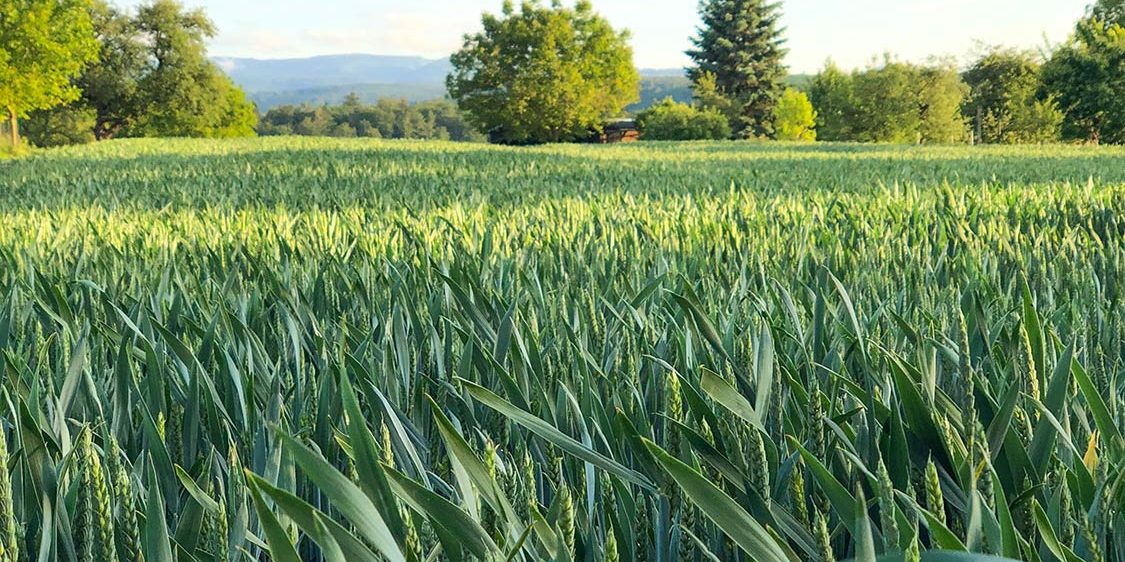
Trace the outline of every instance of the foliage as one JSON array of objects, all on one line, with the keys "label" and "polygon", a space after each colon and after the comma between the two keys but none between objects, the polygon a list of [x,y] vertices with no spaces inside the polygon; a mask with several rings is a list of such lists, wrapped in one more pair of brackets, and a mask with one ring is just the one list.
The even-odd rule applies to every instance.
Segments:
[{"label": "foliage", "polygon": [[971,91],[964,105],[964,116],[973,122],[979,136],[976,142],[1013,144],[1024,143],[1046,143],[1058,140],[1063,117],[1054,99],[1038,100],[1041,67],[1032,53],[995,47],[985,52],[964,74],[964,79]]},{"label": "foliage", "polygon": [[939,62],[924,66],[898,61],[887,55],[881,64],[847,74],[830,62],[810,85],[810,97],[819,116],[818,135],[822,140],[841,140],[884,143],[915,143],[942,144],[962,142],[967,138],[967,127],[960,108],[968,90],[952,66]]},{"label": "foliage", "polygon": [[643,143],[615,147],[563,146],[523,149],[447,143],[290,139],[113,141],[0,164],[0,344],[4,357],[0,407],[0,531],[6,553],[55,560],[203,561],[440,560],[821,560],[920,548],[926,560],[983,561],[989,552],[1020,559],[1123,562],[1124,276],[1125,151],[1112,147],[899,147],[746,143]]},{"label": "foliage", "polygon": [[0,7],[0,110],[6,118],[11,146],[19,146],[19,133],[18,120],[33,111],[47,109],[72,101],[79,95],[71,80],[89,63],[96,58],[97,51],[87,7],[87,0],[6,0]]},{"label": "foliage", "polygon": [[1063,133],[1066,138],[1093,142],[1125,143],[1125,27],[1094,18],[1081,20],[1070,42],[1057,49],[1043,68],[1044,90],[1056,99],[1065,116]]},{"label": "foliage", "polygon": [[[69,144],[109,139],[121,136],[165,136],[228,137],[253,136],[258,114],[242,90],[206,58],[204,39],[214,33],[214,27],[201,10],[188,11],[174,0],[158,0],[142,5],[134,16],[103,1],[97,0],[89,8],[99,46],[99,59],[73,81],[82,94],[73,104],[31,114],[31,125],[41,132],[48,126],[51,134],[43,142],[50,145]],[[95,115],[92,122],[84,118],[91,112]]]},{"label": "foliage", "polygon": [[864,142],[905,143],[919,143],[922,123],[919,74],[912,64],[894,60],[888,56],[881,66],[874,66],[854,74],[852,99],[857,103],[852,113],[855,119],[854,132],[857,140]]},{"label": "foliage", "polygon": [[143,94],[140,83],[149,70],[148,48],[137,30],[133,20],[129,15],[112,5],[99,0],[95,0],[92,9],[92,18],[100,47],[98,63],[89,66],[76,82],[82,93],[81,104],[94,110],[97,116],[92,132],[98,141],[113,138],[135,123],[143,111]]},{"label": "foliage", "polygon": [[1109,24],[1125,25],[1125,0],[1099,0],[1091,6],[1091,13],[1092,17]]},{"label": "foliage", "polygon": [[215,35],[214,25],[201,10],[188,11],[175,0],[154,0],[139,7],[134,20],[135,29],[145,40],[148,47],[148,67],[138,82],[140,112],[126,132],[127,136],[166,136],[199,137],[252,136],[257,117],[253,107],[234,83],[206,58],[205,39]]},{"label": "foliage", "polygon": [[700,109],[716,111],[723,115],[727,118],[729,127],[734,131],[733,126],[740,120],[740,109],[732,98],[720,91],[715,73],[703,72],[694,77],[693,88],[693,98]]},{"label": "foliage", "polygon": [[809,97],[817,115],[816,127],[819,139],[829,141],[844,141],[856,138],[854,131],[853,122],[856,103],[852,96],[854,92],[851,74],[844,72],[832,61],[828,61],[824,69],[813,78],[809,88]]},{"label": "foliage", "polygon": [[354,94],[337,106],[311,107],[284,106],[272,109],[263,116],[258,130],[261,135],[287,135],[419,139],[453,140],[458,141],[479,141],[484,139],[466,121],[455,105],[444,100],[411,104],[404,100],[381,99],[374,104],[364,104]]},{"label": "foliage", "polygon": [[916,70],[919,78],[919,97],[921,122],[919,126],[919,137],[921,142],[932,144],[943,144],[962,143],[966,141],[968,132],[967,124],[962,112],[962,106],[969,89],[952,63],[939,63]]},{"label": "foliage", "polygon": [[80,105],[67,105],[49,110],[32,113],[22,127],[24,136],[33,146],[45,148],[87,143],[95,141],[96,112]]},{"label": "foliage", "polygon": [[676,141],[701,140],[721,140],[729,138],[731,134],[729,123],[725,116],[716,110],[708,108],[698,109],[687,104],[677,102],[669,97],[651,107],[638,115],[637,121],[643,138],[647,140]]},{"label": "foliage", "polygon": [[783,62],[785,51],[779,25],[781,5],[767,0],[706,0],[700,4],[702,24],[693,40],[694,48],[687,52],[695,64],[689,71],[689,77],[697,84],[708,75],[714,76],[714,91],[734,103],[736,118],[731,124],[737,135],[744,138],[774,136],[774,110],[784,91],[787,72]]},{"label": "foliage", "polygon": [[633,64],[633,55],[626,32],[616,32],[606,20],[594,12],[589,0],[579,0],[572,9],[557,3],[547,8],[534,1],[525,1],[518,12],[506,1],[501,17],[485,13],[482,18],[483,31],[467,36],[462,49],[451,57],[453,70],[446,81],[450,95],[481,131],[504,143],[522,144],[566,141],[584,138],[593,130],[600,130],[604,121],[618,114],[628,105],[638,100],[639,76]]},{"label": "foliage", "polygon": [[777,139],[784,141],[815,141],[817,115],[806,93],[788,87],[779,100],[775,112],[775,126]]}]

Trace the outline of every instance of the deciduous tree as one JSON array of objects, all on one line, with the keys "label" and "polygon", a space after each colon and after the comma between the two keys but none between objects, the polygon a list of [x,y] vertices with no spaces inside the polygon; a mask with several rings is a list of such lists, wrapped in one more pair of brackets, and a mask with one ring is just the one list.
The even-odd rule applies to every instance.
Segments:
[{"label": "deciduous tree", "polygon": [[589,0],[580,0],[570,9],[555,1],[549,8],[530,0],[517,11],[510,2],[505,2],[501,16],[483,14],[483,31],[466,36],[464,46],[450,58],[454,69],[446,81],[450,95],[481,131],[491,133],[496,141],[510,143],[531,143],[569,141],[583,137],[600,128],[605,120],[618,114],[629,104],[639,99],[639,76],[633,64],[633,55],[627,33],[614,30],[606,20],[594,12]]},{"label": "deciduous tree", "polygon": [[806,93],[793,88],[787,88],[779,100],[775,111],[776,115],[775,127],[777,139],[785,141],[813,141],[817,140],[816,123],[816,113]]},{"label": "deciduous tree", "polygon": [[1065,115],[1063,134],[1068,138],[1092,142],[1125,143],[1125,26],[1098,18],[1099,9],[1097,5],[1092,16],[1080,21],[1071,40],[1056,51],[1043,69],[1044,94],[1056,96],[1060,108]]},{"label": "deciduous tree", "polygon": [[962,76],[971,90],[964,106],[964,114],[973,124],[978,143],[1042,143],[1058,140],[1063,116],[1053,98],[1039,99],[1038,95],[1041,85],[1041,66],[1032,53],[1017,50],[995,47],[987,50]]},{"label": "deciduous tree", "polygon": [[938,61],[924,66],[899,61],[887,54],[880,64],[874,64],[863,70],[846,74],[829,62],[824,70],[813,79],[810,89],[812,102],[819,116],[818,138],[822,140],[894,143],[954,143],[966,140],[967,131],[961,108],[967,88],[952,65]]},{"label": "deciduous tree", "polygon": [[128,134],[132,136],[185,136],[190,137],[243,136],[252,134],[256,116],[254,109],[239,88],[206,57],[205,40],[215,34],[215,27],[202,10],[186,10],[177,0],[155,0],[139,8],[133,23],[148,47],[146,71],[138,83],[140,108],[135,123],[129,126]]},{"label": "deciduous tree", "polygon": [[137,121],[141,111],[141,96],[140,83],[149,69],[147,48],[129,14],[102,0],[96,0],[91,11],[93,24],[99,43],[99,58],[97,64],[90,65],[76,82],[82,91],[80,103],[92,109],[96,115],[93,132],[97,140],[112,139]]},{"label": "deciduous tree", "polygon": [[0,107],[6,114],[12,146],[19,145],[19,119],[36,110],[46,109],[70,102],[78,97],[79,93],[72,80],[90,62],[97,56],[97,46],[88,9],[88,0],[4,0],[0,5]]},{"label": "deciduous tree", "polygon": [[831,141],[842,141],[853,140],[854,136],[855,103],[853,99],[853,80],[850,74],[842,71],[834,62],[828,61],[824,69],[812,79],[809,91],[809,96],[817,115],[817,135],[820,140]]},{"label": "deciduous tree", "polygon": [[923,143],[932,144],[952,144],[966,141],[968,130],[965,118],[962,113],[962,106],[969,89],[963,81],[953,63],[939,61],[928,66],[914,69],[918,76],[917,86],[920,108],[919,140]]}]

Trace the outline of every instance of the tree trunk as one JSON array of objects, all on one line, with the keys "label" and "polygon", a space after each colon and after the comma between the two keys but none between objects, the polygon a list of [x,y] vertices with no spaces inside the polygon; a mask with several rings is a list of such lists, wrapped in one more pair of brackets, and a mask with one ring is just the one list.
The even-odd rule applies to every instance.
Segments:
[{"label": "tree trunk", "polygon": [[12,148],[14,150],[18,148],[19,142],[18,118],[13,107],[8,109],[9,121],[9,131]]}]

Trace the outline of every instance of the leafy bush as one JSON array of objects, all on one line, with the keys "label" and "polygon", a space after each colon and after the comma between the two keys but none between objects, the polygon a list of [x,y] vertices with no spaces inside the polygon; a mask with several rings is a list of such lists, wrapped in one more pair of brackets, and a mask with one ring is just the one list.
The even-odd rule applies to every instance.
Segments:
[{"label": "leafy bush", "polygon": [[793,88],[787,88],[779,100],[775,109],[775,120],[774,127],[777,140],[786,141],[816,141],[816,113],[806,94]]},{"label": "leafy bush", "polygon": [[698,109],[690,105],[677,102],[669,97],[638,115],[638,124],[644,140],[678,141],[699,140],[716,140],[727,139],[732,135],[728,119],[716,109]]}]

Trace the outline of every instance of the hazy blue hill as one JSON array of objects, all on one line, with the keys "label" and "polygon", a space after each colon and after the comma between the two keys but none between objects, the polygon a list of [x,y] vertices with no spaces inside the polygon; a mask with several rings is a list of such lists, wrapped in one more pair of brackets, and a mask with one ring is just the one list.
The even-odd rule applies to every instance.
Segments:
[{"label": "hazy blue hill", "polygon": [[277,59],[217,58],[213,60],[249,93],[306,90],[358,84],[421,84],[442,82],[450,70],[449,59],[431,59],[405,56],[353,55],[332,55],[297,59]]}]

